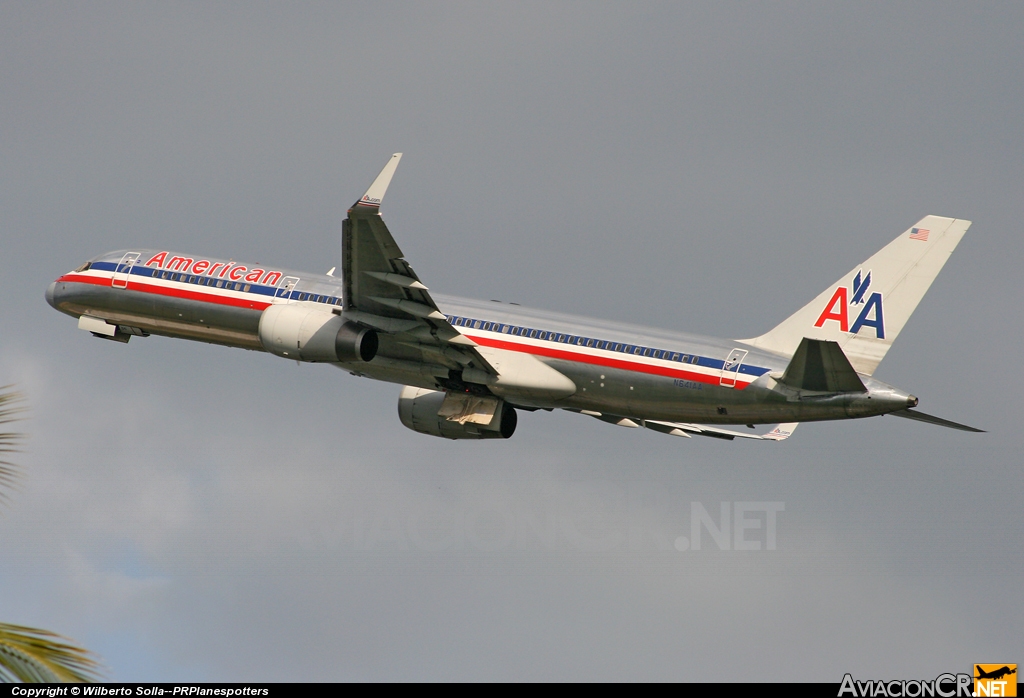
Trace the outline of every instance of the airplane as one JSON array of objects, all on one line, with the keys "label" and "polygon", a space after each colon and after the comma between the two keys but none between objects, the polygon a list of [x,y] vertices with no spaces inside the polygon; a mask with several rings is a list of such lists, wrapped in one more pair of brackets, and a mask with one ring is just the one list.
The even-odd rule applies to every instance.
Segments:
[{"label": "airplane", "polygon": [[[860,418],[887,414],[972,432],[981,430],[917,411],[918,398],[871,376],[972,222],[928,215],[767,333],[741,340],[719,339],[585,318],[494,301],[481,302],[431,293],[412,268],[380,216],[380,206],[402,155],[395,153],[342,223],[342,273],[315,274],[162,250],[126,249],[102,255],[57,278],[44,293],[53,308],[78,319],[78,327],[100,338],[126,343],[133,337],[160,335],[266,352],[297,362],[332,364],[355,375],[402,385],[397,406],[401,423],[416,432],[451,439],[510,438],[517,427],[517,411],[566,410],[614,424],[688,438],[697,435],[723,439],[786,440],[800,422]],[[764,434],[725,426],[777,424]]]},{"label": "airplane", "polygon": [[976,673],[977,671],[976,679],[992,679],[997,680],[1009,675],[1016,673],[1016,668],[1011,669],[1009,666],[1005,665],[998,669],[988,672],[981,669],[980,665],[975,665]]}]

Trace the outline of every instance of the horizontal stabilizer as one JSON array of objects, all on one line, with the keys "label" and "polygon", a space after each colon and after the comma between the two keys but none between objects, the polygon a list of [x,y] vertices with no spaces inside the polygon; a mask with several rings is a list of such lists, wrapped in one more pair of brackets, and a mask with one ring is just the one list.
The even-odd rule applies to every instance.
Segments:
[{"label": "horizontal stabilizer", "polygon": [[986,431],[923,413],[915,410],[904,409],[887,414],[895,416],[914,420],[932,424],[960,430],[979,433],[986,433]]},{"label": "horizontal stabilizer", "polygon": [[801,341],[785,372],[779,382],[796,389],[837,393],[844,392],[866,392],[866,388],[837,342],[833,341],[809,339],[805,337]]}]

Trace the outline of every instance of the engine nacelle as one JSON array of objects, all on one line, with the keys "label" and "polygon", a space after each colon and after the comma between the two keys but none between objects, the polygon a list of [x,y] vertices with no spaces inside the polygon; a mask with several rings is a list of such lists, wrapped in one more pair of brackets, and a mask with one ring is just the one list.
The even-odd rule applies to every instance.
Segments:
[{"label": "engine nacelle", "polygon": [[345,362],[370,361],[376,354],[378,347],[378,337],[374,330],[354,323],[328,310],[310,305],[289,303],[268,306],[261,315],[258,332],[259,340],[264,349],[276,355],[301,361],[318,362]]},{"label": "engine nacelle", "polygon": [[448,393],[409,386],[404,386],[401,392],[398,403],[399,416],[403,425],[417,432],[452,439],[470,439],[509,438],[515,431],[517,424],[517,414],[514,408],[499,398],[491,396],[475,396],[457,393]]}]

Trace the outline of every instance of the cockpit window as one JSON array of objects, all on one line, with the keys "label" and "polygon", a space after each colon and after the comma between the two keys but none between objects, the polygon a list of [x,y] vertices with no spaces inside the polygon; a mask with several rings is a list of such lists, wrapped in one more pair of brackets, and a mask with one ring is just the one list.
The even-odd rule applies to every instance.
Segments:
[{"label": "cockpit window", "polygon": [[91,262],[87,262],[82,265],[74,270],[77,273],[83,272],[89,270],[91,266]]}]

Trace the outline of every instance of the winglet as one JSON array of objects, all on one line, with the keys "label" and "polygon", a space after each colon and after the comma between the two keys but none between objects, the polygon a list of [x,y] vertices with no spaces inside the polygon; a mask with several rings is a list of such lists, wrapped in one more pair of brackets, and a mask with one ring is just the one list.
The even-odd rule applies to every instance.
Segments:
[{"label": "winglet", "polygon": [[365,193],[352,207],[379,208],[385,193],[392,179],[398,164],[403,154],[395,152]]},{"label": "winglet", "polygon": [[789,438],[798,425],[798,423],[781,423],[772,430],[761,437],[764,439],[777,441],[781,441]]}]

